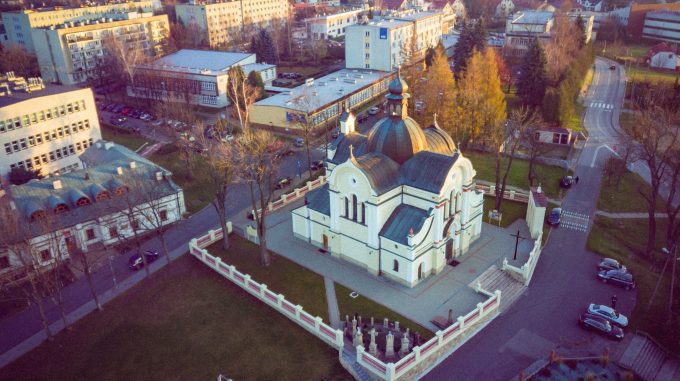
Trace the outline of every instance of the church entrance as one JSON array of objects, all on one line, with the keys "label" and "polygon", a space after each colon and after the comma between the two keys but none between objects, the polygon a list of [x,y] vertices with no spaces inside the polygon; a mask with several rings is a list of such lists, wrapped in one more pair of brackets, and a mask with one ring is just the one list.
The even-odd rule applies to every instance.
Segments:
[{"label": "church entrance", "polygon": [[418,268],[418,280],[422,280],[423,276],[423,272],[422,270],[423,264],[421,263]]},{"label": "church entrance", "polygon": [[445,254],[445,258],[447,263],[451,261],[453,258],[453,239],[449,239],[446,244]]},{"label": "church entrance", "polygon": [[328,249],[328,236],[324,234],[322,237],[323,248],[326,249]]}]

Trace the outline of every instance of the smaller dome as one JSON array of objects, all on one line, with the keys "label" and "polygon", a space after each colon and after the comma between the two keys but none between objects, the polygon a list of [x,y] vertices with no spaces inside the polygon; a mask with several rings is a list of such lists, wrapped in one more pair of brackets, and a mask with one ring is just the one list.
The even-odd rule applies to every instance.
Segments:
[{"label": "smaller dome", "polygon": [[401,78],[400,73],[401,72],[398,72],[397,77],[393,80],[392,80],[388,86],[388,91],[392,94],[397,95],[401,95],[407,92],[408,90],[408,86],[406,82]]}]

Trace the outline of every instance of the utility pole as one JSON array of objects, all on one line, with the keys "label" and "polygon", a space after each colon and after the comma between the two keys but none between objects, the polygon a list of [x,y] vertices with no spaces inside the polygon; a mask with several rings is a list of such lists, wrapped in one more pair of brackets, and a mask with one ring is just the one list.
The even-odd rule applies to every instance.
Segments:
[{"label": "utility pole", "polygon": [[677,248],[677,244],[674,244],[669,252],[668,249],[664,248],[663,251],[670,255],[673,263],[672,267],[672,271],[670,291],[669,301],[668,308],[668,324],[672,323],[672,309],[674,293],[674,283],[676,270],[676,266],[678,261],[676,254]]}]

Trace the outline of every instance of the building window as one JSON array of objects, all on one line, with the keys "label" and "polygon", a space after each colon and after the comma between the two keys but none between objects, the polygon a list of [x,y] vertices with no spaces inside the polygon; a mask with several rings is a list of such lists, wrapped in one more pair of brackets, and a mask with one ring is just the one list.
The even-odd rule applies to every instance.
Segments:
[{"label": "building window", "polygon": [[136,219],[135,218],[132,222],[132,228],[134,231],[138,231],[140,229],[140,225],[138,220]]},{"label": "building window", "polygon": [[344,200],[344,217],[349,218],[349,201],[347,197],[345,197]]},{"label": "building window", "polygon": [[45,249],[41,251],[40,250],[39,256],[40,254],[41,261],[47,261],[51,259],[52,257],[51,251],[49,249]]},{"label": "building window", "polygon": [[118,231],[116,227],[109,227],[109,236],[112,238],[117,238],[118,236]]},{"label": "building window", "polygon": [[159,216],[161,220],[162,221],[167,221],[168,219],[168,215],[167,210],[162,210],[159,212]]},{"label": "building window", "polygon": [[393,271],[395,272],[399,272],[399,263],[396,259],[394,260],[393,261]]},{"label": "building window", "polygon": [[94,229],[91,228],[86,230],[86,237],[88,241],[93,240],[96,238]]},{"label": "building window", "polygon": [[365,204],[363,201],[361,204],[361,223],[364,224],[365,224]]}]

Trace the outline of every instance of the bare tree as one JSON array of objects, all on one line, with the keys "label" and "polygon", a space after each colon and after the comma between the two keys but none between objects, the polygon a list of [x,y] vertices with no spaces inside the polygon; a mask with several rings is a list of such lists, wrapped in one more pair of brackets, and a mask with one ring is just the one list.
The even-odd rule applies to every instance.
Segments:
[{"label": "bare tree", "polygon": [[[262,130],[246,130],[240,139],[240,161],[243,166],[241,172],[244,179],[249,185],[252,206],[254,213],[253,217],[257,226],[260,249],[261,264],[268,267],[272,261],[267,247],[267,239],[266,218],[268,214],[268,207],[274,196],[276,177],[278,170],[277,162],[272,156],[268,149],[274,139],[270,132]],[[259,208],[260,213],[256,213]]]},{"label": "bare tree", "polygon": [[92,276],[98,261],[106,257],[106,250],[100,250],[88,251],[86,252],[74,245],[73,247],[69,247],[69,251],[71,260],[71,266],[82,272],[85,277],[88,284],[88,287],[99,311],[103,311],[103,305],[99,298]]},{"label": "bare tree", "polygon": [[239,122],[239,125],[242,131],[247,131],[249,127],[249,114],[251,105],[261,96],[261,88],[250,84],[241,67],[236,65],[229,69],[228,76],[227,90],[229,99],[232,104],[232,108],[235,109]]},{"label": "bare tree", "polygon": [[[525,144],[528,146],[529,152],[528,182],[530,186],[534,186],[534,181],[540,178],[540,176],[536,170],[536,166],[537,158],[550,152],[555,148],[550,144],[541,142],[535,135],[538,132],[534,129],[527,129],[524,140]],[[538,116],[537,118],[537,123],[540,123]]]},{"label": "bare tree", "polygon": [[111,34],[104,39],[102,44],[105,55],[108,59],[106,63],[108,69],[113,75],[122,78],[124,83],[133,85],[135,81],[135,75],[136,65],[149,61],[153,57],[146,53],[142,47],[140,42],[129,43],[124,41],[124,37],[118,37]]},{"label": "bare tree", "polygon": [[299,116],[297,122],[303,137],[307,156],[307,169],[311,172],[312,159],[311,158],[311,150],[310,146],[316,124],[312,114],[318,109],[318,98],[313,95],[308,93],[306,88],[300,96],[295,99],[296,104],[303,110],[303,115]]}]

